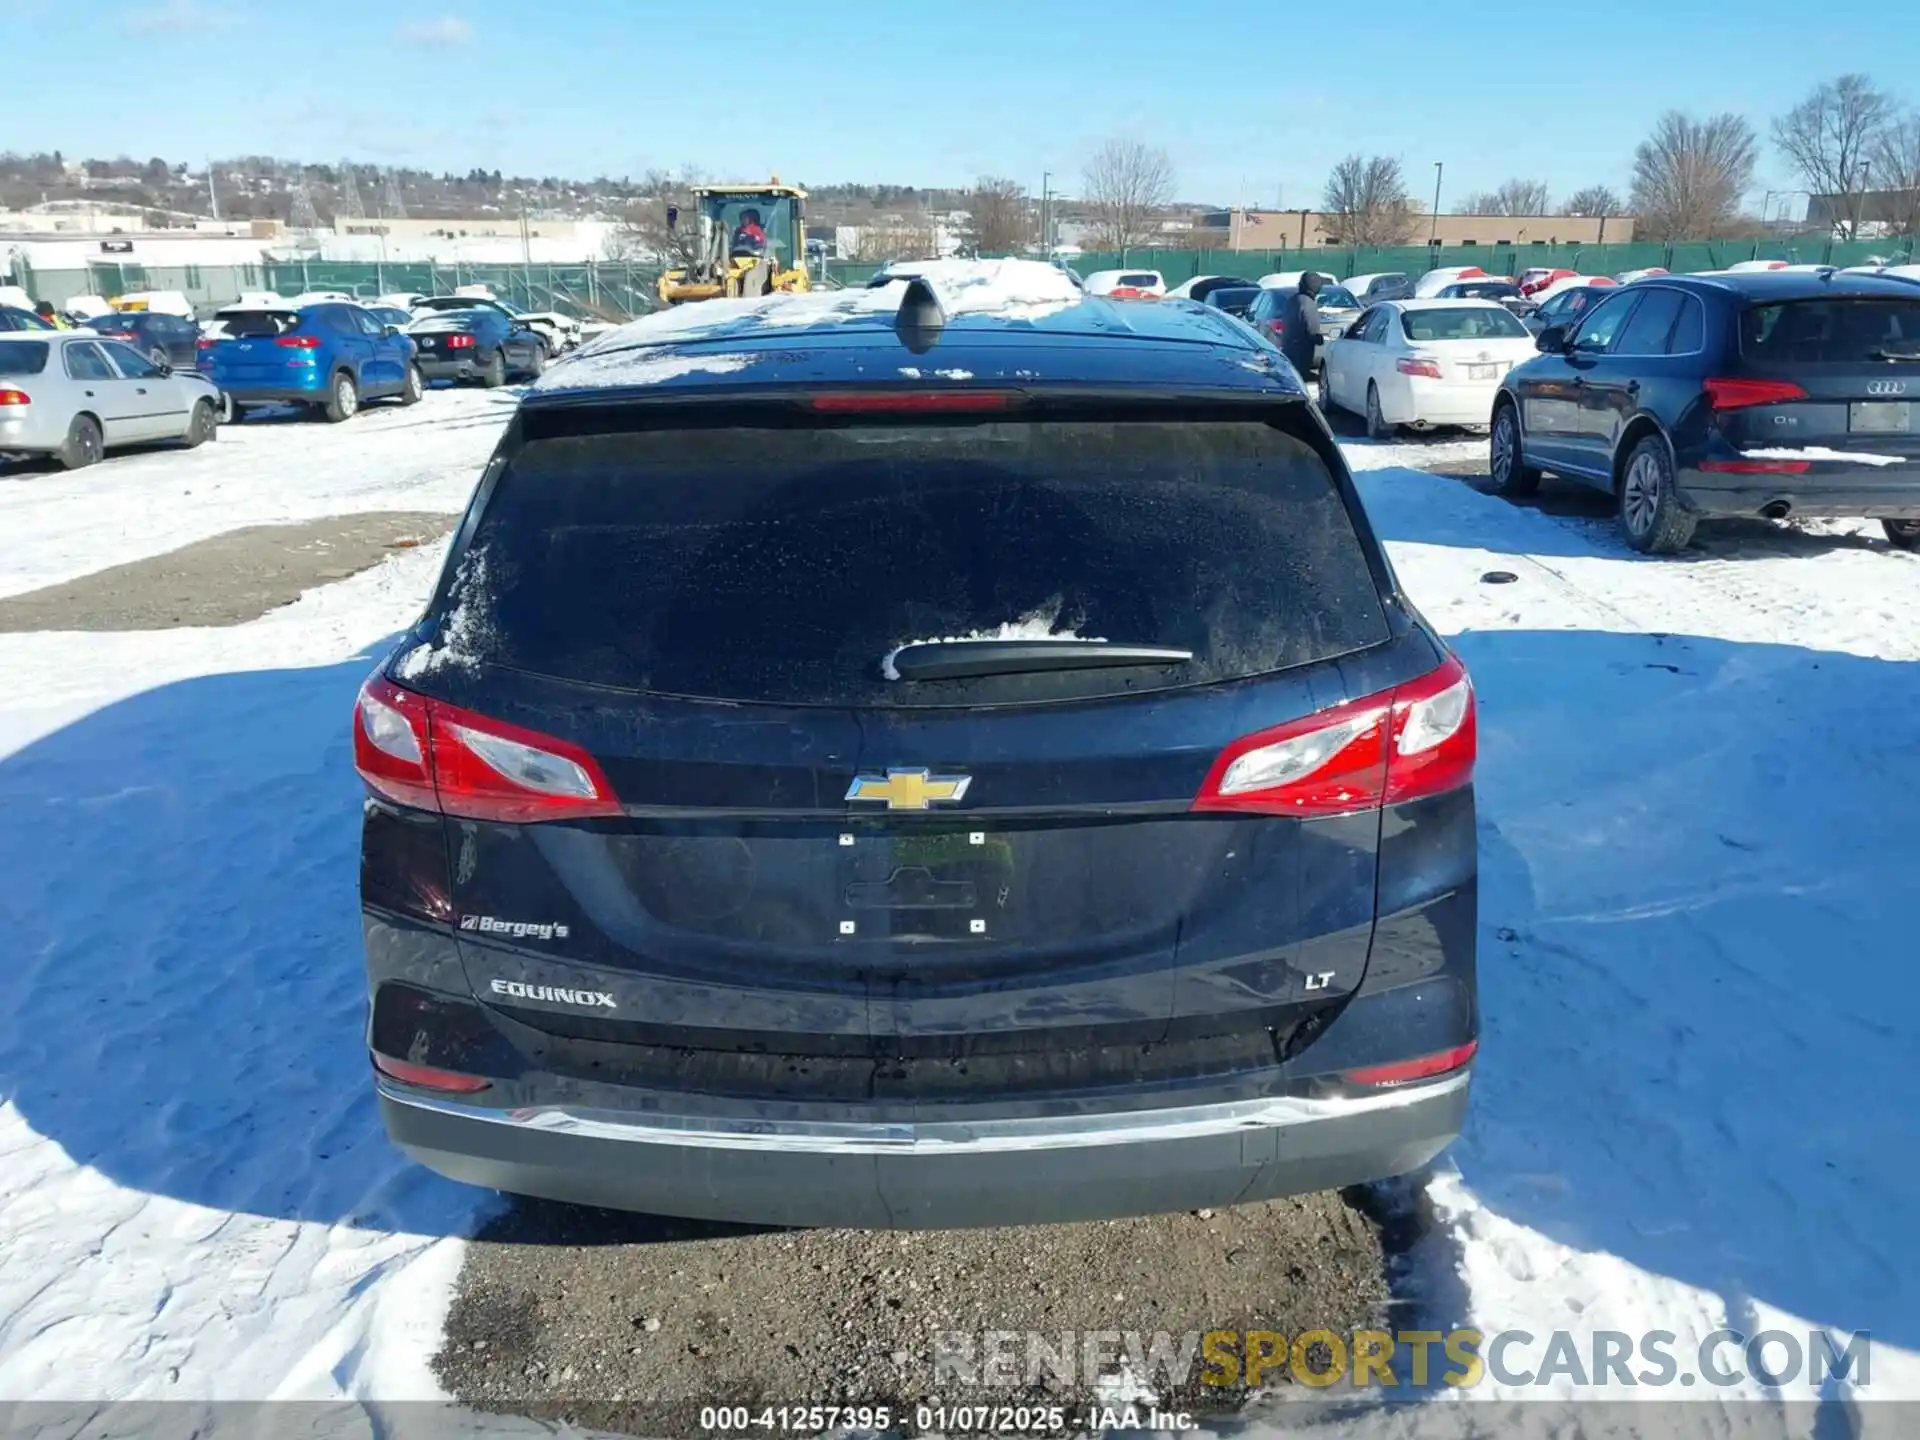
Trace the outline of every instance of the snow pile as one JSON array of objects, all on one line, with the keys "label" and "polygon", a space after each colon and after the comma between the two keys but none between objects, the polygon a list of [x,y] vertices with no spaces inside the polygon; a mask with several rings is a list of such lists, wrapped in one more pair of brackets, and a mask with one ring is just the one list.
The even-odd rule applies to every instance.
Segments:
[{"label": "snow pile", "polygon": [[1106,637],[1080,636],[1072,625],[1061,627],[1059,623],[1064,601],[1057,597],[1014,620],[989,630],[979,630],[963,635],[928,637],[905,641],[888,651],[882,658],[881,667],[884,678],[893,682],[901,679],[894,660],[903,650],[918,645],[1049,639],[1077,640],[1089,643],[1107,643]]},{"label": "snow pile", "polygon": [[736,338],[763,329],[800,329],[891,317],[899,310],[904,286],[910,278],[923,278],[933,289],[948,320],[970,315],[1033,322],[1082,302],[1082,296],[1071,280],[1053,265],[1027,260],[940,260],[900,267],[898,278],[883,286],[685,303],[638,318],[604,335],[552,373],[560,376],[585,359],[607,359],[616,352],[705,339]]},{"label": "snow pile", "polygon": [[1845,461],[1879,467],[1912,463],[1908,457],[1828,448],[1817,446],[1804,447],[1774,447],[1741,451],[1744,457],[1753,459],[1795,461]]},{"label": "snow pile", "polygon": [[531,388],[536,391],[558,391],[616,386],[649,386],[695,374],[726,374],[741,371],[760,357],[748,354],[711,355],[680,352],[664,348],[585,350],[546,371]]}]

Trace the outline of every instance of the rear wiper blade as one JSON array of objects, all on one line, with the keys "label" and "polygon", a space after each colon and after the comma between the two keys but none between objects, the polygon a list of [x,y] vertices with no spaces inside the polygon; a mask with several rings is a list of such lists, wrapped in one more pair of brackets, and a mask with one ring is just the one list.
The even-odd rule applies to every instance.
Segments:
[{"label": "rear wiper blade", "polygon": [[1874,360],[1897,361],[1920,361],[1920,348],[1908,349],[1894,349],[1882,347],[1868,352],[1868,358]]},{"label": "rear wiper blade", "polygon": [[1002,640],[947,640],[908,644],[890,656],[889,667],[901,680],[924,681],[1039,672],[1190,664],[1194,655],[1187,649],[1065,638]]}]

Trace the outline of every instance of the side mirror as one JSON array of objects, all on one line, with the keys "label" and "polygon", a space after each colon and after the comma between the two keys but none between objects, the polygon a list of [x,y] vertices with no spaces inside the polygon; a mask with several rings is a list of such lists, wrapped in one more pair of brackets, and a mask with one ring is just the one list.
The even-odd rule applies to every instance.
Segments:
[{"label": "side mirror", "polygon": [[1535,344],[1538,351],[1544,353],[1565,353],[1567,346],[1567,333],[1565,327],[1560,325],[1547,325],[1536,337]]},{"label": "side mirror", "polygon": [[388,336],[394,336],[402,333],[402,329],[399,325],[392,323],[387,323],[384,327],[384,333]]},{"label": "side mirror", "polygon": [[165,360],[155,361],[157,372],[162,376],[170,376],[173,372],[173,367],[169,361]]}]

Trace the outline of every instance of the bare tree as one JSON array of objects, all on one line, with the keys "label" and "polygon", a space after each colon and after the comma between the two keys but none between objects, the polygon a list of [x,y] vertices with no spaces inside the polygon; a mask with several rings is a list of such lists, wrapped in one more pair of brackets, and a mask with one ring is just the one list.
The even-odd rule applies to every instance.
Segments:
[{"label": "bare tree", "polygon": [[1641,233],[1651,240],[1708,239],[1736,213],[1742,195],[1750,188],[1758,148],[1752,127],[1740,116],[1728,112],[1699,121],[1677,111],[1669,111],[1659,119],[1652,134],[1636,148],[1631,201]]},{"label": "bare tree", "polygon": [[1471,195],[1466,203],[1466,214],[1491,216],[1528,216],[1546,214],[1549,196],[1547,182],[1514,178],[1506,181],[1495,190]]},{"label": "bare tree", "polygon": [[[608,239],[607,248],[610,259],[657,262],[674,269],[694,263],[700,248],[699,225],[690,190],[700,180],[696,167],[685,165],[677,177],[661,169],[649,170],[637,184],[637,193],[624,210],[620,226]],[[669,225],[669,207],[677,210],[677,224]]]},{"label": "bare tree", "polygon": [[1002,177],[981,177],[966,201],[969,219],[961,235],[962,244],[974,254],[987,256],[1016,254],[1027,246],[1032,236],[1031,217],[1025,192],[1018,182]]},{"label": "bare tree", "polygon": [[1892,212],[1887,215],[1895,233],[1913,236],[1920,228],[1920,110],[1884,127],[1874,147],[1872,173]]},{"label": "bare tree", "polygon": [[854,241],[846,258],[858,263],[878,263],[900,259],[934,259],[937,239],[933,227],[916,217],[879,216],[857,227]]},{"label": "bare tree", "polygon": [[1879,139],[1895,116],[1894,102],[1888,94],[1875,88],[1866,75],[1848,74],[1818,85],[1803,101],[1772,123],[1772,138],[1814,194],[1840,197],[1832,209],[1839,215],[1838,226],[1844,239],[1855,238],[1858,217],[1849,197],[1863,188]]},{"label": "bare tree", "polygon": [[1625,203],[1618,194],[1605,185],[1591,185],[1578,190],[1568,199],[1563,207],[1563,214],[1593,218],[1607,218],[1623,214],[1625,210]]},{"label": "bare tree", "polygon": [[1175,179],[1168,152],[1131,140],[1109,140],[1102,144],[1085,167],[1083,202],[1088,212],[1091,237],[1097,249],[1123,250],[1148,244],[1156,238],[1158,212],[1173,200]]},{"label": "bare tree", "polygon": [[1323,205],[1335,243],[1353,246],[1391,246],[1408,242],[1417,224],[1399,161],[1391,157],[1350,155],[1337,163],[1324,186]]}]

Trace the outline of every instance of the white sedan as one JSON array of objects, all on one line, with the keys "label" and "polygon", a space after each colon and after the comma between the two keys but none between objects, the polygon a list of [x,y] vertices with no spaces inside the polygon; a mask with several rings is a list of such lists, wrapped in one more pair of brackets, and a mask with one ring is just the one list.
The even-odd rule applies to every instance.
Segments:
[{"label": "white sedan", "polygon": [[[1305,271],[1271,272],[1260,277],[1255,283],[1262,289],[1277,289],[1290,290],[1297,289],[1300,280]],[[1341,278],[1327,270],[1317,270],[1312,273],[1318,274],[1325,283],[1331,285],[1342,285]]]},{"label": "white sedan", "polygon": [[1387,438],[1401,424],[1423,429],[1436,425],[1488,425],[1498,385],[1508,370],[1535,355],[1534,338],[1509,310],[1493,300],[1435,300],[1390,301],[1367,309],[1341,336],[1327,340],[1322,359],[1318,401],[1324,413],[1342,409],[1365,416],[1370,437]]}]

